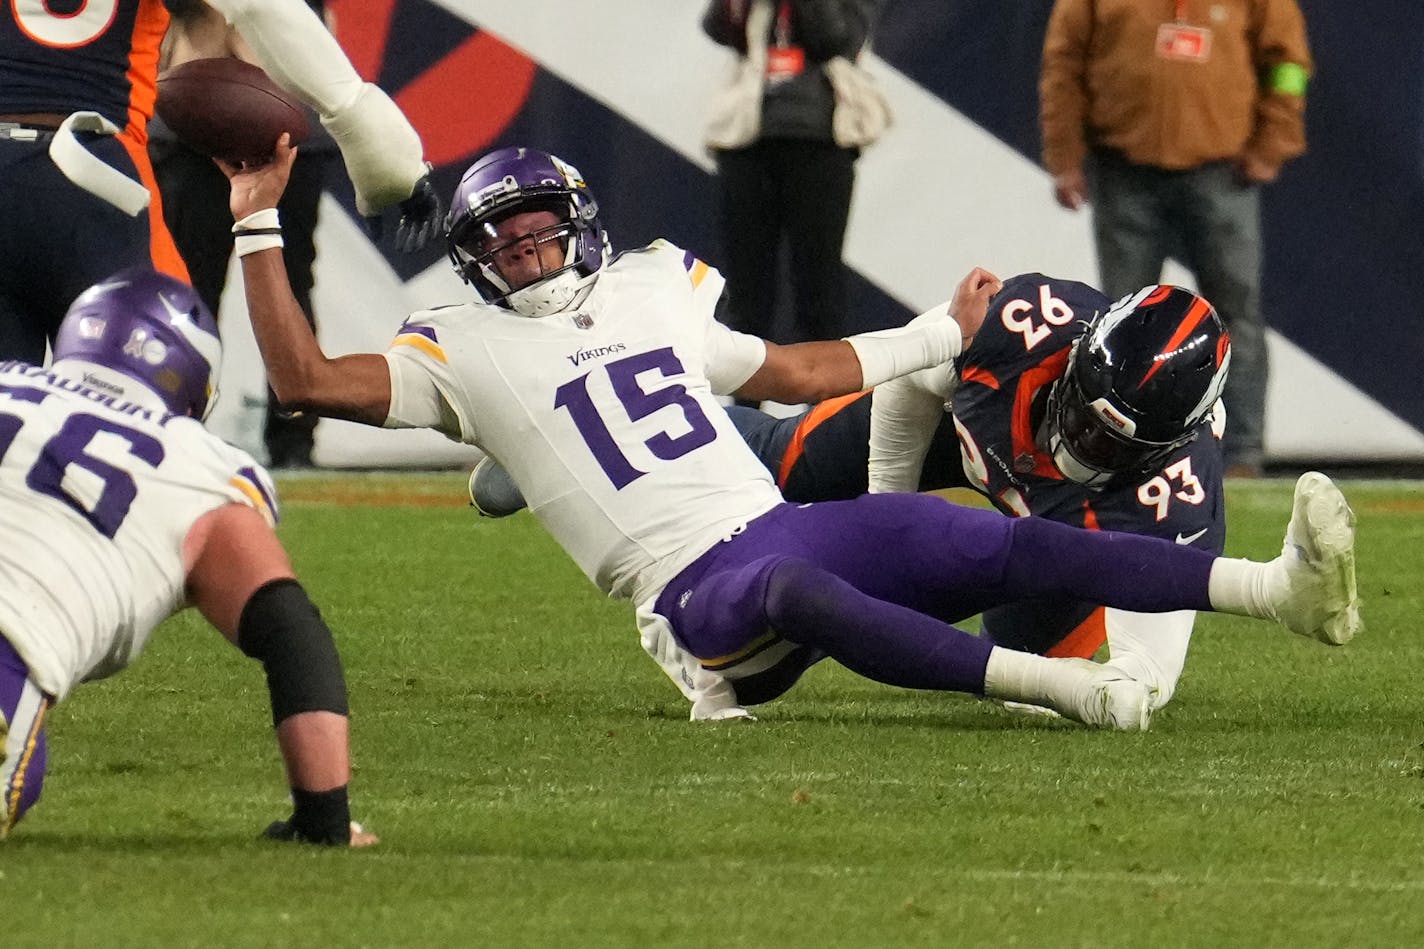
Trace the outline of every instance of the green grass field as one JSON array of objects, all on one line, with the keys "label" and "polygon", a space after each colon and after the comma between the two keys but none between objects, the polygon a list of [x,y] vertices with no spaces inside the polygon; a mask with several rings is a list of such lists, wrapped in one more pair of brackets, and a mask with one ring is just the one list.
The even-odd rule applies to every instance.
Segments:
[{"label": "green grass field", "polygon": [[[1101,733],[1064,723],[1023,719],[967,697],[896,691],[823,664],[752,723],[688,724],[683,699],[640,652],[627,605],[605,601],[525,514],[492,523],[461,507],[460,473],[287,480],[282,535],[340,641],[352,693],[357,816],[384,838],[373,852],[320,851],[258,842],[257,832],[287,809],[260,670],[190,615],[169,622],[133,670],[80,690],[54,713],[46,797],[0,849],[0,946],[580,946],[814,947],[841,946],[1424,946],[1424,756],[1419,679],[1424,666],[1420,579],[1424,572],[1424,488],[1404,482],[1344,484],[1360,518],[1360,578],[1368,629],[1354,644],[1334,650],[1258,622],[1211,615],[1201,620],[1178,696],[1145,736]],[[1232,485],[1229,554],[1272,557],[1289,513],[1288,482]]]}]

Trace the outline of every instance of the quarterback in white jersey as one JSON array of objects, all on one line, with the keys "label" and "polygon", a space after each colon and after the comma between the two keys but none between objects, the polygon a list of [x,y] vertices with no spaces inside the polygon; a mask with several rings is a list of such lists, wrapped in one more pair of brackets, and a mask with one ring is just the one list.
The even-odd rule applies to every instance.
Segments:
[{"label": "quarterback in white jersey", "polygon": [[736,684],[728,706],[756,704],[783,693],[809,665],[826,655],[877,681],[908,687],[964,691],[1048,706],[1088,725],[1145,729],[1152,709],[1151,688],[1105,667],[1015,653],[948,625],[996,603],[1076,592],[1125,609],[1158,610],[1224,608],[1280,619],[1297,632],[1341,643],[1357,630],[1348,509],[1328,481],[1303,493],[1291,548],[1312,554],[1263,564],[1225,560],[1153,538],[1090,532],[1030,518],[1017,521],[914,494],[875,495],[821,505],[787,505],[713,397],[723,394],[793,403],[850,393],[950,360],[980,328],[998,279],[978,268],[960,283],[950,304],[936,307],[906,328],[783,347],[730,331],[715,319],[722,279],[694,257],[665,242],[613,257],[593,196],[575,168],[542,151],[510,147],[482,157],[463,176],[446,226],[450,257],[482,301],[418,313],[403,324],[389,352],[326,358],[292,297],[280,254],[271,244],[272,216],[295,154],[283,137],[272,163],[251,169],[226,164],[250,316],[274,393],[291,407],[375,425],[429,427],[483,448],[507,468],[543,524],[602,591],[636,601],[640,630],[689,696],[699,692],[698,672],[715,671]]},{"label": "quarterback in white jersey", "polygon": [[189,286],[151,271],[138,269],[118,274],[79,297],[61,325],[49,369],[11,361],[0,366],[0,685],[0,838],[39,797],[47,762],[45,714],[80,682],[112,675],[132,663],[162,620],[193,604],[230,640],[266,666],[278,739],[287,761],[295,808],[293,819],[276,823],[269,835],[327,843],[373,843],[365,833],[353,836],[349,817],[345,687],[331,637],[298,585],[272,529],[277,515],[274,487],[250,456],[207,432],[200,421],[213,396],[212,370],[221,356],[215,323]]},{"label": "quarterback in white jersey", "polygon": [[[479,301],[416,314],[401,328],[388,355],[392,385],[388,425],[433,427],[456,439],[477,444],[506,464],[528,495],[533,513],[603,592],[640,602],[722,537],[783,501],[763,466],[750,453],[713,395],[735,391],[762,366],[766,349],[761,340],[729,330],[713,316],[724,283],[716,271],[671,244],[659,241],[642,250],[621,255],[574,310],[541,319],[510,319],[508,311]],[[654,466],[666,474],[654,480],[643,476]],[[695,509],[699,519],[690,527],[686,515]]]}]

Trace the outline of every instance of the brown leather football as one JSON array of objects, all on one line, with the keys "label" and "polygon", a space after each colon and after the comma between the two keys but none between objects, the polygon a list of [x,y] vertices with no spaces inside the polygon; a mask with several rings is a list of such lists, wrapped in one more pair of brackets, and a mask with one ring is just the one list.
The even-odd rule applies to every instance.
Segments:
[{"label": "brown leather football", "polygon": [[261,68],[234,57],[190,60],[168,71],[158,79],[157,113],[178,139],[203,154],[236,162],[260,162],[269,159],[282,132],[290,133],[295,145],[310,133],[306,109],[297,99],[275,84]]}]

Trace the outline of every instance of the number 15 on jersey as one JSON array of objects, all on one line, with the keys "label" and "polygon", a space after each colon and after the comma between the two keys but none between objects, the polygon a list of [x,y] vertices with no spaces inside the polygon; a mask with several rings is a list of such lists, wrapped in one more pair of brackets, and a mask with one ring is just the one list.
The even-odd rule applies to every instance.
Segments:
[{"label": "number 15 on jersey", "polygon": [[[684,374],[684,368],[671,347],[666,347],[621,358],[563,384],[556,390],[554,406],[567,411],[589,451],[617,490],[621,490],[646,473],[633,465],[623,447],[630,443],[643,445],[655,458],[671,462],[713,441],[717,431],[685,386],[676,382],[656,388],[656,381]],[[635,431],[633,424],[669,406],[679,410],[688,430],[673,436],[667,426],[647,437]],[[589,390],[590,376],[605,371],[622,411],[607,419],[600,412]],[[650,376],[651,390],[645,389],[639,376]]]}]

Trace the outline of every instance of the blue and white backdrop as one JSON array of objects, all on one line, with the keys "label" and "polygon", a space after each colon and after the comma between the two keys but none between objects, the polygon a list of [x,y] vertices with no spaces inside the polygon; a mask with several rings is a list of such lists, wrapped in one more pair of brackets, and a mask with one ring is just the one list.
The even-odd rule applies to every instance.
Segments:
[{"label": "blue and white backdrop", "polygon": [[[1424,460],[1424,73],[1424,5],[1398,0],[1302,0],[1318,65],[1308,104],[1309,149],[1266,194],[1264,295],[1272,358],[1266,438],[1269,457],[1278,460]],[[474,157],[492,147],[527,143],[556,153],[580,167],[600,198],[615,245],[629,248],[661,235],[718,264],[713,167],[699,135],[708,95],[730,68],[730,54],[709,42],[698,29],[702,0],[522,0],[333,0],[338,35],[362,74],[391,92],[420,130],[445,196]],[[944,298],[967,268],[981,264],[1005,276],[1030,270],[1096,282],[1088,214],[1058,210],[1037,159],[1036,90],[1039,48],[1052,0],[886,0],[867,65],[894,103],[898,123],[860,162],[845,256],[854,273],[854,306],[889,326]],[[349,184],[337,183],[323,205],[315,301],[323,344],[329,353],[383,349],[407,311],[466,298],[468,292],[437,247],[411,257],[386,254],[369,242],[353,216]],[[261,375],[235,272],[221,311],[228,351],[222,395],[213,423],[220,433],[250,449],[260,445]],[[386,432],[326,421],[318,429],[317,460],[333,466],[428,465],[469,460],[472,452],[427,432]],[[1190,284],[1189,274],[1170,265],[1166,279]]]}]

